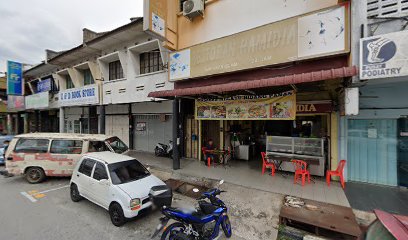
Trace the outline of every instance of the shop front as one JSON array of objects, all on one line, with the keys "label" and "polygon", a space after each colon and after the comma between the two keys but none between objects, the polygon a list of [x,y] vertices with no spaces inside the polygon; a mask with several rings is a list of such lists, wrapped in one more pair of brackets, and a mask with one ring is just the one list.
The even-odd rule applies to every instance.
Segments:
[{"label": "shop front", "polygon": [[97,105],[99,105],[100,100],[99,93],[99,89],[98,85],[94,84],[95,85],[88,85],[83,87],[64,90],[59,92],[59,101],[60,111],[62,111],[64,120],[63,123],[63,131],[66,133],[89,133],[94,134],[98,133],[98,122]]},{"label": "shop front", "polygon": [[26,117],[25,110],[25,98],[24,96],[12,95],[8,95],[7,104],[7,132],[8,134],[13,135],[20,134],[25,132],[25,121]]}]

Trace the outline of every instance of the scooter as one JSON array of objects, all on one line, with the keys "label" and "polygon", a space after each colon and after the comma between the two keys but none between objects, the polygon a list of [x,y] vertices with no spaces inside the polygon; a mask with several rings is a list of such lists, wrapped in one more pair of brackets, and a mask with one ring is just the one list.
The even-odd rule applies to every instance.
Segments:
[{"label": "scooter", "polygon": [[[203,193],[198,200],[199,207],[192,210],[178,208],[166,207],[162,207],[162,213],[164,217],[160,219],[161,222],[156,229],[155,233],[153,234],[152,239],[156,237],[163,229],[165,229],[162,234],[161,240],[214,240],[220,238],[220,227],[228,239],[232,236],[232,230],[230,221],[227,212],[227,207],[224,202],[217,197],[217,196],[226,191],[222,191],[218,187],[223,184],[224,180],[220,180],[219,186],[215,188]],[[166,227],[166,226],[170,219],[176,220],[175,222]],[[192,190],[197,193],[198,189]]]},{"label": "scooter", "polygon": [[155,148],[155,155],[159,157],[167,156],[170,157],[172,156],[173,148],[173,142],[170,140],[168,145],[160,143],[157,144]]}]

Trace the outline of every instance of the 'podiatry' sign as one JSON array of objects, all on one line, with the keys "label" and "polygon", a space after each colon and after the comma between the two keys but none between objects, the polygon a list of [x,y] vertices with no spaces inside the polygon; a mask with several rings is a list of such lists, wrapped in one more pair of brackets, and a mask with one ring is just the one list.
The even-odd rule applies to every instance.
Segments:
[{"label": "'podiatry' sign", "polygon": [[70,106],[91,105],[100,103],[99,102],[99,90],[98,85],[90,85],[79,88],[69,89],[62,91],[60,91],[59,96],[59,103],[61,107]]},{"label": "'podiatry' sign", "polygon": [[408,44],[407,40],[408,36],[408,31],[402,31],[393,33],[365,38],[360,40],[360,79],[374,79],[383,78],[404,76],[408,75],[408,58],[406,57],[408,50]]},{"label": "'podiatry' sign", "polygon": [[23,95],[23,81],[22,77],[23,69],[23,64],[16,62],[11,61],[7,61],[7,94],[10,95]]}]

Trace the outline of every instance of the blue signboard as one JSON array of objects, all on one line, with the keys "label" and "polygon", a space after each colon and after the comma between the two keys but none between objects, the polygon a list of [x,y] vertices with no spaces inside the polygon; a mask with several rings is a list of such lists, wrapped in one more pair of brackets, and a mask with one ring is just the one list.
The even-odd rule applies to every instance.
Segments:
[{"label": "blue signboard", "polygon": [[37,93],[39,93],[49,91],[51,90],[51,78],[46,78],[48,79],[44,79],[38,82],[37,87]]},{"label": "blue signboard", "polygon": [[22,77],[23,69],[22,70],[23,66],[21,63],[11,61],[7,61],[7,94],[10,95],[23,95],[23,81]]}]

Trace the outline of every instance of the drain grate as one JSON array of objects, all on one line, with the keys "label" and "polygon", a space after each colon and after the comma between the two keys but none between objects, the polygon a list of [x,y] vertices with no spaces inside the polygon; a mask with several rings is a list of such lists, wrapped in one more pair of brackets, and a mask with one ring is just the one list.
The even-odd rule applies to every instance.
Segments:
[{"label": "drain grate", "polygon": [[[196,198],[200,197],[203,192],[208,191],[209,188],[195,184],[188,183],[180,180],[173,179],[169,179],[164,182],[173,190],[173,191],[192,198]],[[193,192],[193,189],[195,188],[199,189],[199,192],[197,193]]]}]

